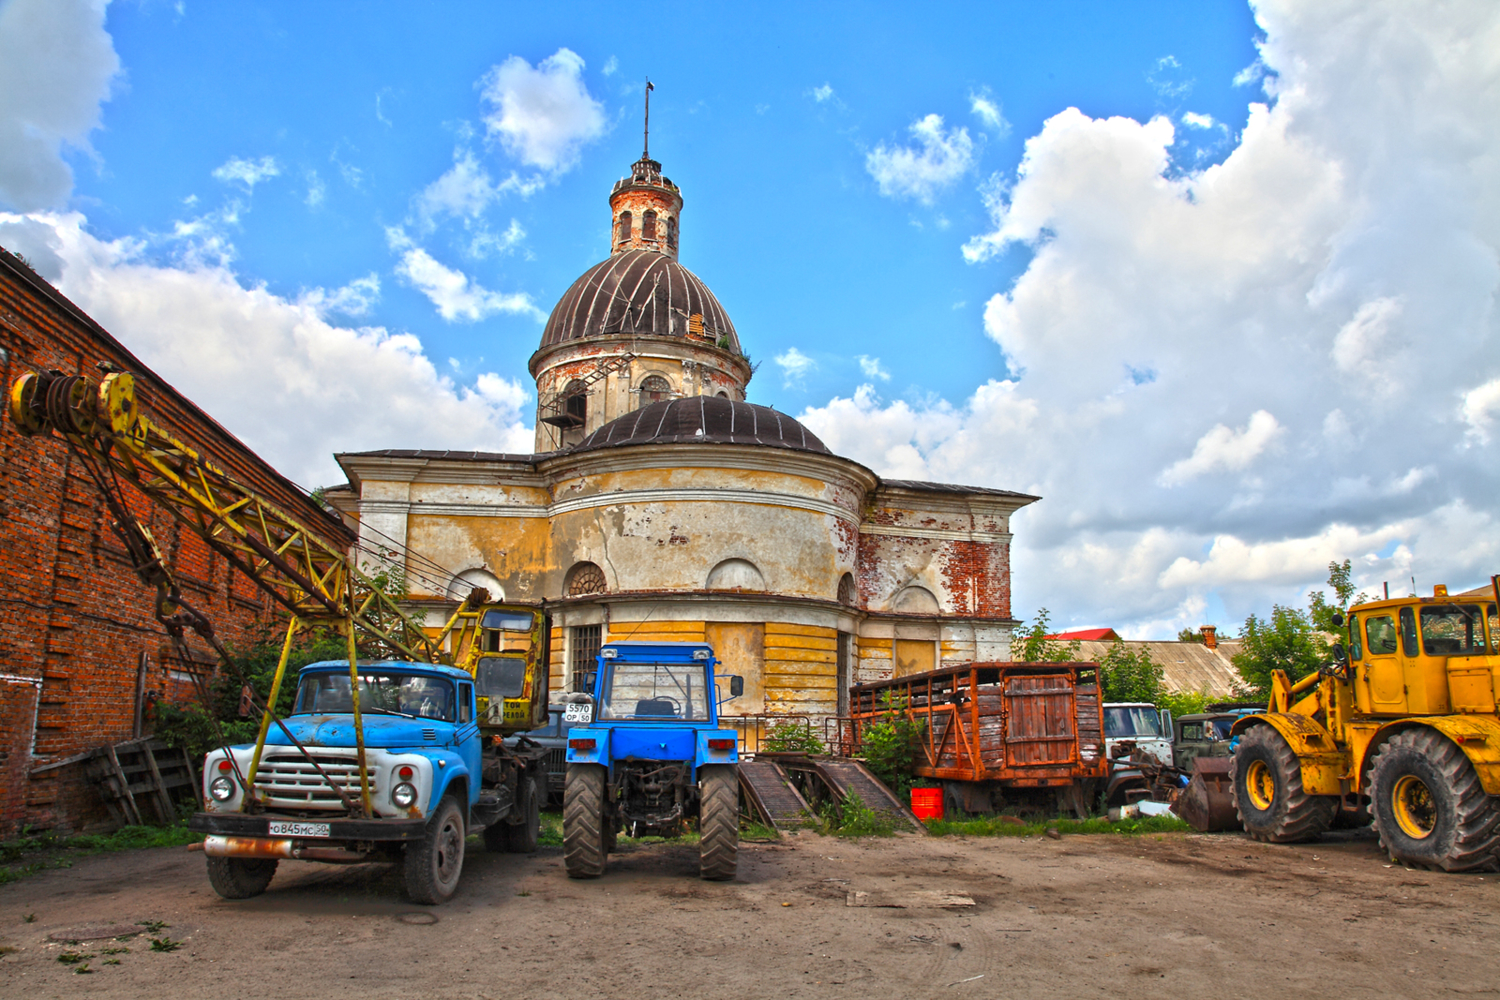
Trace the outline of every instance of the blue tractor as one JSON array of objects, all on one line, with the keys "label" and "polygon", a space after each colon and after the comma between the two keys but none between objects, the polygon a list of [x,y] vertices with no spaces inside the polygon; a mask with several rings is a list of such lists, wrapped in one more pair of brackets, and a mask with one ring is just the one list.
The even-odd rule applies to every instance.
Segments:
[{"label": "blue tractor", "polygon": [[564,804],[564,859],[570,878],[594,878],[602,875],[620,829],[633,835],[679,836],[690,819],[696,816],[700,834],[700,875],[707,880],[728,880],[736,874],[739,815],[737,733],[718,728],[719,707],[744,692],[742,676],[715,677],[716,662],[710,645],[700,643],[609,642],[600,649],[591,695],[575,694],[565,707],[565,719],[573,724],[568,741]]}]

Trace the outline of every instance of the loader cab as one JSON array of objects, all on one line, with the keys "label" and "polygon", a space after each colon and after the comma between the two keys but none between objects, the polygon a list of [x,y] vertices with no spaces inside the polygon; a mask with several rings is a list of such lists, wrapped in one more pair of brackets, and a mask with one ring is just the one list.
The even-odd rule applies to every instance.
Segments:
[{"label": "loader cab", "polygon": [[1445,587],[1438,586],[1431,597],[1370,602],[1350,609],[1347,626],[1349,640],[1348,651],[1355,704],[1361,715],[1435,715],[1495,711],[1496,624],[1496,603],[1474,599],[1456,600],[1449,597]]},{"label": "loader cab", "polygon": [[543,611],[523,605],[489,604],[479,609],[472,636],[460,659],[460,665],[472,672],[477,690],[479,718],[483,727],[506,735],[534,728],[547,720],[547,693],[550,629],[550,617]]}]

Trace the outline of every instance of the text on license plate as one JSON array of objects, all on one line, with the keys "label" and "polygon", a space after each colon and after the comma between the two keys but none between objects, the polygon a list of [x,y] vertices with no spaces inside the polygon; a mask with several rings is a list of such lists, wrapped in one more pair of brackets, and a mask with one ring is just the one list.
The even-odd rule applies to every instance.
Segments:
[{"label": "text on license plate", "polygon": [[327,838],[331,836],[331,825],[326,823],[307,823],[270,821],[268,825],[268,835],[310,838]]}]

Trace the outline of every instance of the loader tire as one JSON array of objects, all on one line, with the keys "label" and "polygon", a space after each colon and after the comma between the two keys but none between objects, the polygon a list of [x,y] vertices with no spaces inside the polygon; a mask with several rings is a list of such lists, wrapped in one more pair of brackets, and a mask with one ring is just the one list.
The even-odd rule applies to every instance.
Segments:
[{"label": "loader tire", "polygon": [[232,900],[247,899],[260,895],[265,891],[277,871],[278,859],[255,859],[208,856],[206,860],[209,880],[214,891],[223,898]]},{"label": "loader tire", "polygon": [[1316,839],[1331,827],[1340,803],[1338,796],[1310,795],[1303,790],[1300,762],[1284,738],[1271,726],[1262,724],[1253,727],[1243,735],[1235,756],[1234,781],[1236,811],[1246,832],[1255,840],[1273,843],[1289,843]]},{"label": "loader tire", "polygon": [[1469,759],[1457,746],[1436,730],[1422,728],[1399,732],[1376,753],[1371,784],[1373,821],[1383,849],[1396,861],[1410,866],[1450,872],[1494,871],[1500,868],[1500,801],[1485,792]]},{"label": "loader tire", "polygon": [[412,902],[423,905],[435,905],[447,902],[456,892],[463,867],[466,831],[463,815],[453,796],[445,796],[430,818],[421,840],[406,845],[403,866],[403,877],[407,895]]},{"label": "loader tire", "polygon": [[699,821],[700,843],[700,874],[703,879],[721,881],[733,879],[737,871],[739,811],[739,785],[737,767],[730,765],[712,765],[700,768],[700,804]]},{"label": "loader tire", "polygon": [[564,858],[567,875],[574,879],[597,878],[604,873],[606,866],[605,804],[606,776],[603,766],[588,764],[569,764],[566,773],[563,822]]}]

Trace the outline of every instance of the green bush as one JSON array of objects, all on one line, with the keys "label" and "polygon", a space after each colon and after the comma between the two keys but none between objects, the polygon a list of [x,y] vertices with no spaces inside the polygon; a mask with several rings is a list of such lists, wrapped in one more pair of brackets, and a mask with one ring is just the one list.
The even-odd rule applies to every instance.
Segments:
[{"label": "green bush", "polygon": [[823,754],[827,752],[826,747],[808,726],[789,721],[775,724],[761,742],[761,749],[766,752],[792,752],[814,754]]},{"label": "green bush", "polygon": [[925,723],[914,720],[906,713],[904,703],[891,699],[888,695],[883,706],[885,710],[878,720],[862,729],[860,753],[870,770],[900,797],[907,796],[913,784],[914,776],[912,772],[918,758],[920,742],[925,732]]},{"label": "green bush", "polygon": [[823,804],[820,810],[826,832],[845,837],[888,836],[894,834],[894,825],[889,819],[865,805],[858,794],[851,792],[842,800],[831,800]]}]

